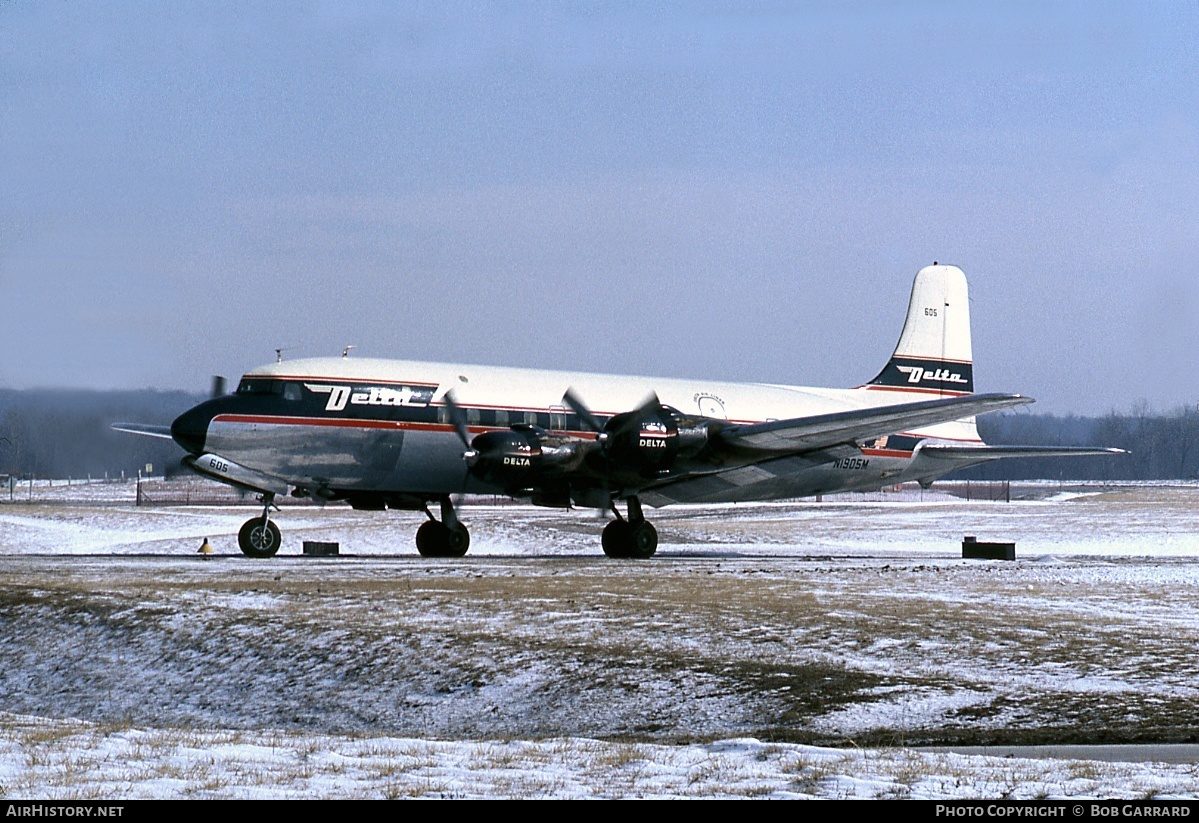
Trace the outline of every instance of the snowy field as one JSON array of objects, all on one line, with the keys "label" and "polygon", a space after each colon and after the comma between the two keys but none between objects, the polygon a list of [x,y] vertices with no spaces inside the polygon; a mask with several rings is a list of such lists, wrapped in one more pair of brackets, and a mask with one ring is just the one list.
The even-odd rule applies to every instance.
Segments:
[{"label": "snowy field", "polygon": [[[1197,486],[1059,489],[1046,485],[1030,500],[978,503],[935,492],[842,496],[824,501],[652,511],[662,539],[658,557],[644,562],[606,560],[597,545],[601,523],[590,513],[475,504],[462,515],[472,530],[471,555],[461,560],[421,560],[411,546],[418,515],[291,506],[278,515],[286,543],[276,559],[251,562],[236,551],[236,532],[252,507],[164,508],[43,502],[0,506],[0,793],[7,797],[68,798],[185,797],[1199,797],[1199,768],[1186,749],[1153,749],[1167,762],[1085,759],[1033,759],[933,751],[931,747],[1005,747],[1047,744],[1167,744],[1199,741],[1199,523]],[[960,560],[960,541],[965,534],[1017,543],[1017,562]],[[300,555],[301,540],[338,540],[343,557],[317,560]],[[219,554],[205,561],[194,553],[206,536]]]}]

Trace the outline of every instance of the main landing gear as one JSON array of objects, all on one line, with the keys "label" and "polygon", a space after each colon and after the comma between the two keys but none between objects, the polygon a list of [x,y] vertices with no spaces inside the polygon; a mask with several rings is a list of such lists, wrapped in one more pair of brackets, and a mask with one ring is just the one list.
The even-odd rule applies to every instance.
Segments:
[{"label": "main landing gear", "polygon": [[469,531],[457,518],[450,496],[443,496],[440,501],[442,520],[438,522],[426,506],[425,511],[429,518],[418,530],[416,536],[416,543],[418,551],[422,557],[461,557],[466,554],[470,543]]},{"label": "main landing gear", "polygon": [[629,496],[627,500],[628,518],[623,520],[613,501],[612,510],[617,518],[608,523],[602,534],[602,545],[604,553],[609,557],[622,558],[645,559],[652,557],[656,551],[658,540],[656,529],[644,518],[639,500],[636,496]]},{"label": "main landing gear", "polygon": [[[647,559],[655,554],[658,543],[657,530],[644,517],[639,499],[631,495],[627,500],[627,517],[622,517],[614,502],[611,507],[616,519],[608,523],[602,534],[602,545],[605,555],[616,558]],[[449,495],[440,498],[441,520],[437,520],[426,505],[424,510],[429,519],[420,526],[416,534],[416,545],[421,557],[453,558],[465,556],[470,546],[470,532],[458,519]],[[250,519],[243,524],[238,535],[239,548],[246,556],[256,558],[269,558],[277,553],[281,544],[281,530],[268,518],[276,495],[266,492],[260,499],[264,506],[262,516]]]},{"label": "main landing gear", "polygon": [[241,528],[238,535],[239,548],[246,556],[256,558],[267,558],[276,555],[281,543],[281,534],[279,528],[268,519],[275,495],[269,492],[261,496],[264,507],[262,517],[249,519]]}]

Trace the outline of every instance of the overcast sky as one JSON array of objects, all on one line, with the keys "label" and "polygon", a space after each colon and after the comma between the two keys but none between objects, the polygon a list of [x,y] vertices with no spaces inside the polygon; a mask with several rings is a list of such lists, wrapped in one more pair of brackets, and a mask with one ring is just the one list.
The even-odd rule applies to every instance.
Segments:
[{"label": "overcast sky", "polygon": [[207,388],[211,373],[237,376],[287,347],[286,357],[335,354],[354,343],[359,355],[829,386],[855,386],[877,373],[897,340],[914,272],[934,260],[961,265],[971,286],[977,389],[1029,393],[1043,412],[1101,413],[1145,400],[1160,409],[1199,402],[1199,7],[1194,3],[994,3],[460,4],[17,2],[0,2],[0,387]]}]

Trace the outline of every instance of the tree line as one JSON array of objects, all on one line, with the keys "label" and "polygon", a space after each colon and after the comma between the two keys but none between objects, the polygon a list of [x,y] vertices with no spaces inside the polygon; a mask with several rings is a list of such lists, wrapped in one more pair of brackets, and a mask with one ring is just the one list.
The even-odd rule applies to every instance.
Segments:
[{"label": "tree line", "polygon": [[136,422],[167,425],[182,412],[203,400],[203,396],[177,391],[154,391],[12,390],[0,389],[0,475],[60,479],[70,478],[134,476],[149,462],[155,474],[177,470],[184,453],[173,441],[113,431],[110,427],[114,422]]},{"label": "tree line", "polygon": [[979,417],[977,421],[980,434],[989,444],[1061,446],[1090,445],[1122,448],[1131,453],[1125,455],[1069,458],[1025,458],[997,461],[957,472],[952,476],[961,479],[1000,480],[1037,479],[1128,480],[1199,479],[1199,412],[1193,407],[1181,407],[1167,413],[1155,412],[1142,405],[1129,412],[1113,412],[1101,417],[1060,416],[1022,413],[1002,413]]},{"label": "tree line", "polygon": [[[116,432],[109,427],[116,421],[166,424],[205,397],[181,391],[0,390],[0,473],[19,477],[60,478],[133,476],[148,463],[153,464],[155,474],[177,470],[184,451],[171,441]],[[978,429],[987,443],[1007,445],[1094,445],[1122,447],[1132,453],[1119,457],[1033,458],[997,461],[957,472],[951,477],[984,480],[1042,479],[1123,480],[1199,479],[1199,411],[1190,407],[1159,414],[1143,406],[1126,413],[1113,413],[1100,417],[1060,416],[1023,413],[1002,413],[978,417]]]}]

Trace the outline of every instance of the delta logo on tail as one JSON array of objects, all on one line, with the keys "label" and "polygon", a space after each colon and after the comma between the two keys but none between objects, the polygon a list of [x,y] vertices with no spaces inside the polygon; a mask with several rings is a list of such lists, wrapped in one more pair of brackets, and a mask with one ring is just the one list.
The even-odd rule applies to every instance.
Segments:
[{"label": "delta logo on tail", "polygon": [[952,362],[940,360],[893,357],[880,374],[867,385],[942,392],[946,393],[965,394],[974,393],[972,363]]}]

